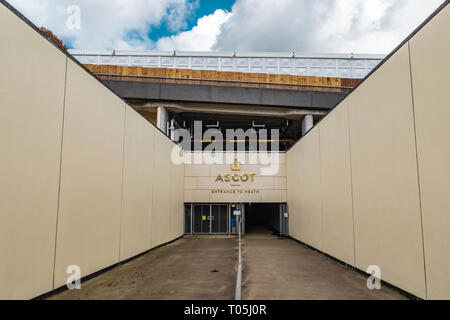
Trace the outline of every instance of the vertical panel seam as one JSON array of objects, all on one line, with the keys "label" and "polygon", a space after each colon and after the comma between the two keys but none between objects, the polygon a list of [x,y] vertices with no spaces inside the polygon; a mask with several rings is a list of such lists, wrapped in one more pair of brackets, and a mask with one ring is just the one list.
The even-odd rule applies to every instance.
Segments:
[{"label": "vertical panel seam", "polygon": [[57,202],[55,234],[54,255],[53,268],[53,272],[52,289],[55,289],[55,284],[56,262],[57,245],[58,237],[58,228],[60,208],[61,188],[62,163],[63,157],[64,128],[65,122],[66,101],[67,87],[68,60],[66,56],[65,63],[64,88],[62,117],[61,130],[60,154],[59,171],[58,191]]},{"label": "vertical panel seam", "polygon": [[118,257],[119,262],[121,261],[121,257],[122,233],[122,220],[123,210],[124,188],[124,180],[125,158],[125,151],[126,129],[126,116],[127,118],[126,111],[127,107],[128,106],[124,105],[124,116],[123,131],[122,158],[122,171],[121,192],[121,203],[119,229],[119,259]]},{"label": "vertical panel seam", "polygon": [[354,206],[354,202],[353,181],[353,177],[352,156],[351,139],[350,118],[350,107],[348,103],[346,104],[347,112],[347,117],[348,121],[347,125],[349,150],[349,155],[350,175],[351,197],[352,212],[352,216],[353,224],[352,222],[353,230],[353,237],[354,265],[356,268],[356,248],[355,227],[355,221]]},{"label": "vertical panel seam", "polygon": [[419,209],[421,225],[422,247],[423,262],[424,268],[425,292],[425,297],[428,298],[427,275],[426,263],[425,254],[425,244],[423,223],[422,200],[421,184],[420,175],[419,162],[418,147],[417,136],[416,119],[415,108],[414,89],[413,78],[412,63],[410,41],[408,42],[409,65],[410,75],[411,95],[412,103],[413,120],[414,132],[415,149],[416,157],[416,161],[417,177],[419,197]]}]

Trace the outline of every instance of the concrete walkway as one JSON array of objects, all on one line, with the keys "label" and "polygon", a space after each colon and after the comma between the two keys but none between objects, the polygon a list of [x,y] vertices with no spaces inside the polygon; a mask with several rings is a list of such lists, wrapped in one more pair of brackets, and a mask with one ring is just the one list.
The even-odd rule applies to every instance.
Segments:
[{"label": "concrete walkway", "polygon": [[[237,237],[219,236],[187,236],[169,245],[162,247],[82,283],[82,290],[65,291],[48,299],[84,299],[95,300],[99,299],[178,300],[184,299],[191,300],[234,300],[237,259]],[[242,297],[247,300],[262,299],[290,299],[294,300],[317,299],[404,299],[398,292],[386,287],[379,291],[369,291],[366,286],[366,278],[362,275],[293,240],[276,236],[264,228],[249,230],[243,238],[243,276]]]},{"label": "concrete walkway", "polygon": [[185,237],[167,246],[156,249],[149,253],[82,283],[82,290],[65,291],[49,298],[69,300],[78,299],[114,299],[163,300],[167,299],[178,300],[190,299],[197,300],[230,300],[234,299],[237,256],[237,241],[235,237],[219,236],[215,237],[197,236],[193,238]]},{"label": "concrete walkway", "polygon": [[321,299],[348,300],[367,300],[386,299],[391,300],[404,299],[404,297],[395,291],[385,286],[380,290],[369,291],[366,286],[367,278],[355,271],[351,271],[344,266],[320,253],[305,246],[291,239],[277,237],[264,227],[251,230],[244,236],[243,245],[243,299],[254,300],[268,300],[272,299],[293,300],[317,300]]}]

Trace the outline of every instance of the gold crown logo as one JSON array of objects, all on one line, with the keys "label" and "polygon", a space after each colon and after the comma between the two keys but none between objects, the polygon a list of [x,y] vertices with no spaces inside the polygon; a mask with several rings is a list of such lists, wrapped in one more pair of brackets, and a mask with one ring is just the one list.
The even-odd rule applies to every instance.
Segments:
[{"label": "gold crown logo", "polygon": [[242,168],[242,164],[237,161],[239,160],[235,159],[233,164],[231,166],[231,170],[234,171],[240,171]]}]

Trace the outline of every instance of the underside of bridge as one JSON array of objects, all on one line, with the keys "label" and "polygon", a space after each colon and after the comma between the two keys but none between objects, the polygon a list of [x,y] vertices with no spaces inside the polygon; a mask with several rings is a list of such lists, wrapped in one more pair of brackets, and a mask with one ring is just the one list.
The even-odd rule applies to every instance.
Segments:
[{"label": "underside of bridge", "polygon": [[[219,86],[184,84],[172,84],[158,83],[157,86],[170,86],[165,95],[153,94],[154,91],[160,93],[161,88],[155,89],[155,83],[148,83],[136,81],[104,80],[102,81],[125,100],[145,118],[156,125],[174,141],[179,142],[175,136],[175,130],[184,129],[188,131],[191,137],[191,146],[184,146],[185,150],[198,151],[204,150],[211,142],[216,142],[224,147],[226,143],[235,143],[236,148],[250,149],[249,143],[252,139],[259,143],[269,143],[268,149],[271,149],[270,142],[276,142],[280,151],[286,151],[291,147],[341,100],[348,94],[350,87],[340,92],[334,92],[336,88],[318,87],[319,91],[293,89],[289,90]],[[248,138],[245,143],[241,142],[236,138],[227,138],[227,130],[237,130],[237,128],[256,135]],[[194,136],[195,122],[199,122],[201,133]],[[277,137],[272,136],[273,129],[278,133]],[[203,92],[214,89],[214,94]],[[265,100],[264,96],[273,97]],[[187,93],[180,95],[180,91]],[[220,132],[220,137],[215,133]]]},{"label": "underside of bridge", "polygon": [[[320,121],[327,112],[323,110],[311,110],[280,107],[280,108],[260,106],[196,103],[153,102],[130,100],[128,102],[146,119],[158,125],[158,118],[161,118],[161,113],[165,113],[168,120],[164,123],[159,122],[160,128],[175,140],[176,138],[171,134],[177,129],[184,129],[188,131],[191,137],[191,145],[185,150],[198,151],[203,150],[214,142],[225,150],[227,142],[233,144],[235,149],[242,148],[246,150],[250,150],[251,137],[247,137],[245,143],[239,141],[235,136],[227,138],[227,130],[235,130],[240,129],[245,132],[255,134],[253,142],[267,143],[267,150],[271,150],[271,142],[275,142],[280,151],[286,151],[296,143],[302,136],[302,124],[306,116],[312,116],[312,125]],[[201,134],[193,135],[196,128],[196,121]],[[278,133],[277,137],[272,136],[272,129]],[[210,134],[205,134],[208,130]],[[261,129],[265,129],[264,133]]]}]

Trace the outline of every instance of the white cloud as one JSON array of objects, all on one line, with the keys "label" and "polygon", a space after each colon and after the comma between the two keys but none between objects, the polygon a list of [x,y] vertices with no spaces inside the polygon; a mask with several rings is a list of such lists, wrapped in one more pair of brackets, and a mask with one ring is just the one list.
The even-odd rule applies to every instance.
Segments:
[{"label": "white cloud", "polygon": [[[101,49],[112,48],[125,50],[130,49],[148,49],[155,44],[146,36],[150,26],[158,26],[164,19],[171,30],[183,27],[186,19],[196,7],[199,1],[187,0],[8,0],[11,4],[38,26],[44,26],[50,29],[60,37],[73,39],[74,48],[89,49]],[[70,5],[78,5],[81,10],[81,30],[69,30],[66,26],[68,15],[66,11]],[[130,31],[134,32],[131,40],[129,36]]]},{"label": "white cloud", "polygon": [[176,35],[159,39],[156,44],[156,48],[159,50],[165,50],[169,51],[173,50],[194,51],[210,51],[216,40],[216,39],[220,32],[220,26],[230,18],[231,13],[219,9],[212,14],[201,18],[198,20],[197,25],[188,31],[182,32]]},{"label": "white cloud", "polygon": [[167,23],[168,30],[172,32],[176,32],[182,29],[186,28],[187,23],[186,18],[188,17],[189,13],[194,11],[200,4],[200,0],[191,0],[191,2],[186,2],[184,6],[180,8],[180,6],[175,6],[170,8],[168,16],[164,19],[168,22]]},{"label": "white cloud", "polygon": [[[58,36],[73,39],[72,46],[82,49],[100,49],[137,50],[146,49],[198,51],[220,50],[225,51],[290,51],[326,53],[388,53],[396,46],[440,5],[445,0],[268,0],[237,0],[230,13],[219,9],[215,13],[198,19],[197,25],[190,30],[168,37],[161,38],[155,42],[148,38],[147,31],[153,26],[159,26],[163,20],[171,33],[186,28],[186,22],[200,3],[199,0],[8,0],[18,9],[39,26],[46,26],[55,32]],[[72,4],[77,4],[81,9],[82,22],[80,31],[66,29],[67,7]]]},{"label": "white cloud", "polygon": [[237,0],[232,10],[232,16],[222,27],[213,49],[218,50],[273,51],[326,52],[383,53],[389,53],[441,4],[443,0],[317,0],[242,0]]}]

